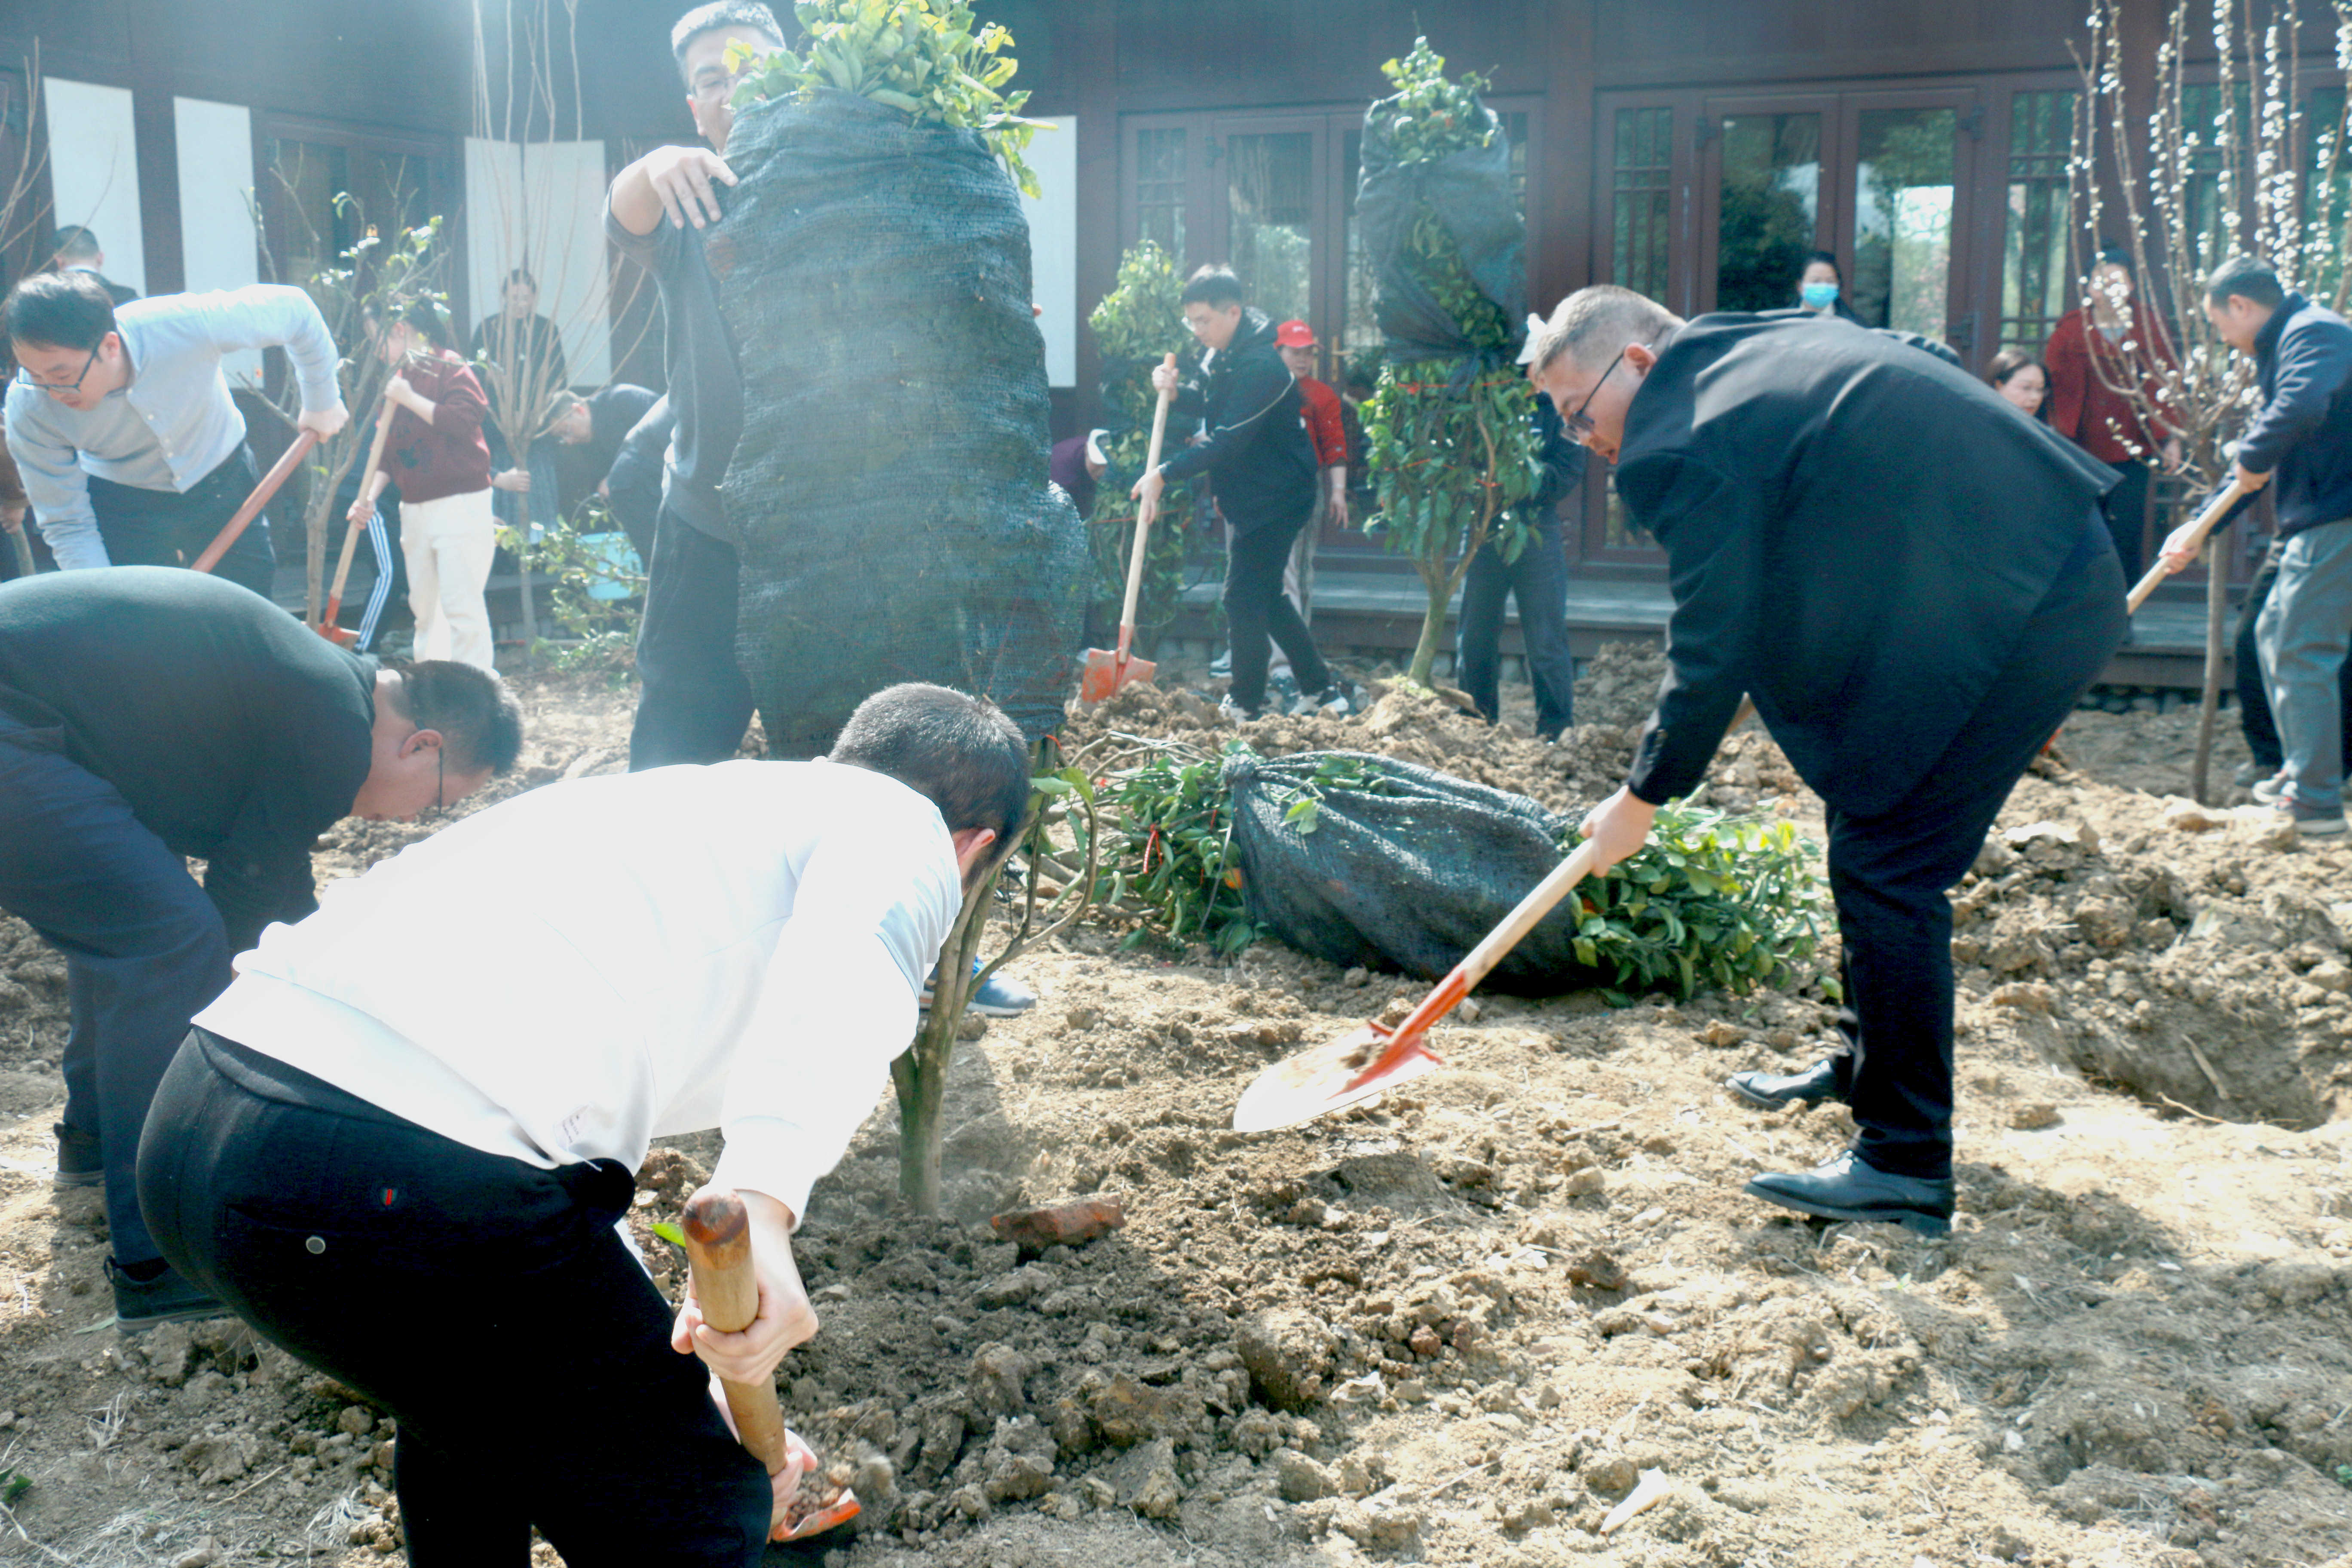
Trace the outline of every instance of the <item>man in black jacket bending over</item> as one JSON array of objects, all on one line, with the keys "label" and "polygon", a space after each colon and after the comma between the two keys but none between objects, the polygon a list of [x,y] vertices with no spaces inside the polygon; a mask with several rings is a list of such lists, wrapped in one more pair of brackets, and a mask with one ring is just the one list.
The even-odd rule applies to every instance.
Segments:
[{"label": "man in black jacket bending over", "polygon": [[1826,802],[1831,885],[1843,939],[1847,1052],[1802,1076],[1733,1085],[1756,1104],[1844,1098],[1860,1130],[1850,1151],[1811,1173],[1758,1175],[1748,1193],[1818,1217],[1889,1221],[1942,1235],[1950,1220],[1953,984],[1948,890],[1970,865],[2015,781],[2119,644],[2126,622],[2120,569],[2096,504],[2113,473],[2004,405],[1972,377],[1882,335],[1792,313],[1708,315],[1688,323],[1630,290],[1601,285],[1571,295],[1548,322],[1531,374],[1566,414],[1570,433],[1617,466],[1616,485],[1633,517],[1667,549],[1672,595],[1667,674],[1627,781],[1583,826],[1610,865],[1642,847],[1659,805],[1696,787],[1746,692],[1798,773]]},{"label": "man in black jacket bending over", "polygon": [[[165,1266],[139,1210],[133,1173],[141,1131],[159,1079],[198,1013],[230,982],[230,957],[252,947],[267,923],[299,921],[316,909],[310,851],[319,834],[344,816],[401,820],[459,800],[513,763],[521,740],[516,705],[492,676],[445,660],[384,668],[324,640],[258,595],[214,576],[163,567],[134,566],[23,579],[0,589],[0,905],[67,955],[71,1024],[62,1065],[68,1097],[59,1135],[59,1185],[105,1184],[117,1320],[125,1332],[222,1310]],[[186,857],[206,861],[202,888],[187,874]]]},{"label": "man in black jacket bending over", "polygon": [[[1242,284],[1229,268],[1211,266],[1194,272],[1181,297],[1189,326],[1205,349],[1205,439],[1168,457],[1133,487],[1146,527],[1156,515],[1165,484],[1206,474],[1232,531],[1223,601],[1232,638],[1232,683],[1223,706],[1230,716],[1249,721],[1261,717],[1270,657],[1269,634],[1287,656],[1303,695],[1301,710],[1344,717],[1351,706],[1325,664],[1302,617],[1282,593],[1282,573],[1293,543],[1316,507],[1319,473],[1301,414],[1301,390],[1278,354],[1273,325],[1263,312],[1244,306]],[[1177,373],[1162,365],[1152,373],[1156,391],[1176,391]]]}]

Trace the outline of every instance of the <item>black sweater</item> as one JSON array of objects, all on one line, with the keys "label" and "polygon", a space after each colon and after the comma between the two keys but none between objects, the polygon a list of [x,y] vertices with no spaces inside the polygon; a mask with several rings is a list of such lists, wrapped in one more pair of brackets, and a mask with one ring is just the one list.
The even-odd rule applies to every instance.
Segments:
[{"label": "black sweater", "polygon": [[215,576],[170,568],[133,566],[40,575],[0,586],[0,712],[30,729],[16,743],[49,746],[115,786],[140,822],[174,853],[207,860],[204,887],[222,916],[232,952],[248,950],[268,922],[299,920],[316,908],[310,852],[320,833],[349,813],[371,766],[374,662],[338,648],[257,595]]},{"label": "black sweater", "polygon": [[1302,524],[1312,512],[1316,499],[1317,468],[1312,447],[1302,419],[1300,389],[1276,351],[1274,328],[1263,312],[1246,309],[1231,343],[1210,356],[1202,396],[1191,405],[1206,425],[1206,439],[1164,459],[1160,469],[1171,483],[1207,473],[1219,505],[1237,535],[1273,526]]}]

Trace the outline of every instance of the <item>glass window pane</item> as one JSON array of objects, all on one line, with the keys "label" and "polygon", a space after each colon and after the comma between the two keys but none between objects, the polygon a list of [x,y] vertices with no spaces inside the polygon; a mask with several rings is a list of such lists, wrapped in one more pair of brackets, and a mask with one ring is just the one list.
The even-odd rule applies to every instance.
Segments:
[{"label": "glass window pane", "polygon": [[1923,109],[1865,110],[1860,116],[1856,152],[1855,271],[1852,288],[1853,308],[1866,325],[1914,331],[1940,341],[1946,331],[1953,237],[1957,121],[1956,110]]},{"label": "glass window pane", "polygon": [[1612,278],[1613,282],[1655,300],[1664,300],[1669,288],[1672,153],[1671,147],[1672,110],[1666,108],[1620,109],[1615,112],[1612,230]]},{"label": "glass window pane", "polygon": [[1180,129],[1143,130],[1137,132],[1135,193],[1138,238],[1153,240],[1181,266],[1185,257],[1184,207],[1187,174],[1187,132]]},{"label": "glass window pane", "polygon": [[2067,255],[2070,195],[2068,168],[2078,95],[2072,89],[2013,94],[2004,233],[2001,314],[1997,347],[2019,346],[2040,354],[2058,318],[2072,307],[2073,288]]},{"label": "glass window pane", "polygon": [[1230,218],[1231,264],[1242,279],[1251,302],[1276,321],[1309,317],[1313,147],[1311,132],[1233,134],[1224,141]]},{"label": "glass window pane", "polygon": [[1381,338],[1374,314],[1376,279],[1355,217],[1361,167],[1361,132],[1349,130],[1343,137],[1343,165],[1345,201],[1345,271],[1339,355],[1344,358],[1380,344]]},{"label": "glass window pane", "polygon": [[1722,125],[1720,208],[1716,309],[1748,312],[1794,306],[1804,255],[1816,247],[1822,117],[1817,113],[1726,116]]}]

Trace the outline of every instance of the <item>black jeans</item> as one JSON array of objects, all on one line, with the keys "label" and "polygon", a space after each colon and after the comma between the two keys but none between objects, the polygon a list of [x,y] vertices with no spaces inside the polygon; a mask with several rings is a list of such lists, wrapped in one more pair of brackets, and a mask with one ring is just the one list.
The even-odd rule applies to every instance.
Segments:
[{"label": "black jeans", "polygon": [[64,1124],[100,1141],[112,1252],[124,1265],[149,1262],[159,1257],[138,1205],[134,1171],[140,1136],[153,1092],[194,1015],[211,1003],[233,978],[223,920],[179,857],[138,819],[115,786],[64,755],[57,731],[34,730],[0,717],[0,907],[25,921],[66,958],[71,1025],[61,1065],[67,1091]]},{"label": "black jeans", "polygon": [[[187,492],[163,491],[120,484],[92,476],[86,477],[88,493],[102,542],[113,564],[184,566],[194,562],[258,484],[258,474],[250,446],[241,446]],[[213,571],[268,598],[272,593],[275,562],[266,512],[249,522]]]},{"label": "black jeans", "polygon": [[1948,890],[1970,867],[2017,779],[2113,655],[2126,624],[2121,567],[2102,536],[2094,553],[2053,585],[1978,710],[1910,795],[1885,812],[1864,817],[1830,807],[1828,868],[1843,944],[1847,1054],[1836,1062],[1837,1078],[1860,1130],[1856,1148],[1871,1165],[1891,1173],[1942,1179],[1950,1176],[1954,991]]},{"label": "black jeans", "polygon": [[772,1508],[770,1480],[719,1417],[701,1363],[669,1348],[670,1310],[612,1227],[633,1196],[631,1173],[612,1161],[549,1171],[467,1147],[378,1110],[285,1065],[194,1029],[178,1051],[155,1098],[139,1160],[139,1194],[171,1263],[284,1349],[382,1405],[398,1419],[394,1470],[411,1563],[418,1568],[522,1568],[535,1525],[575,1568],[637,1568],[654,1563],[746,1568],[760,1562]]},{"label": "black jeans", "polygon": [[677,763],[712,763],[730,759],[740,745],[753,710],[751,689],[735,657],[740,567],[735,548],[697,529],[665,508],[657,521],[636,654],[642,689],[631,735],[630,765],[632,772]]},{"label": "black jeans", "polygon": [[[2254,763],[2266,774],[2275,773],[2284,763],[2284,747],[2264,685],[2255,636],[2255,626],[2270,596],[2279,571],[2282,543],[2274,538],[2264,554],[2241,604],[2234,636],[2234,679],[2242,731]],[[2339,674],[2339,696],[2343,712],[2344,762],[2347,776],[2352,776],[2352,682],[2344,682]]]},{"label": "black jeans", "polygon": [[2147,500],[2153,470],[2147,462],[2135,460],[2106,465],[2117,475],[2120,482],[2101,500],[2100,508],[2106,530],[2113,542],[2127,587],[2137,583],[2144,570],[2143,533],[2147,521]]},{"label": "black jeans", "polygon": [[1541,738],[1554,741],[1572,721],[1574,672],[1565,622],[1566,578],[1564,539],[1556,513],[1540,521],[1515,561],[1505,563],[1491,538],[1471,561],[1465,581],[1456,650],[1456,683],[1471,697],[1490,724],[1499,719],[1499,643],[1506,597],[1516,598],[1528,675],[1538,704],[1537,731]]},{"label": "black jeans", "polygon": [[1294,523],[1262,526],[1248,532],[1235,531],[1230,542],[1223,601],[1231,637],[1232,664],[1230,700],[1253,715],[1263,708],[1270,654],[1269,637],[1281,645],[1303,694],[1318,695],[1329,689],[1333,680],[1302,617],[1282,591],[1282,575],[1292,547],[1306,520],[1303,516]]}]

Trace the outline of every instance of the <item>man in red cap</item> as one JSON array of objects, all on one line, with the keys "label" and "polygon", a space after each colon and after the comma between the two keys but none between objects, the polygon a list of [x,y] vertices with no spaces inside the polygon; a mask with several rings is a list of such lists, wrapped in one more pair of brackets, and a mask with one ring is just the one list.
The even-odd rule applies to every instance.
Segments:
[{"label": "man in red cap", "polygon": [[1318,540],[1327,522],[1347,527],[1347,446],[1340,399],[1335,389],[1317,378],[1317,338],[1308,323],[1296,319],[1281,323],[1275,335],[1278,354],[1301,388],[1303,419],[1314,451],[1318,475],[1318,508],[1295,545],[1284,588],[1310,623],[1314,554]]}]

